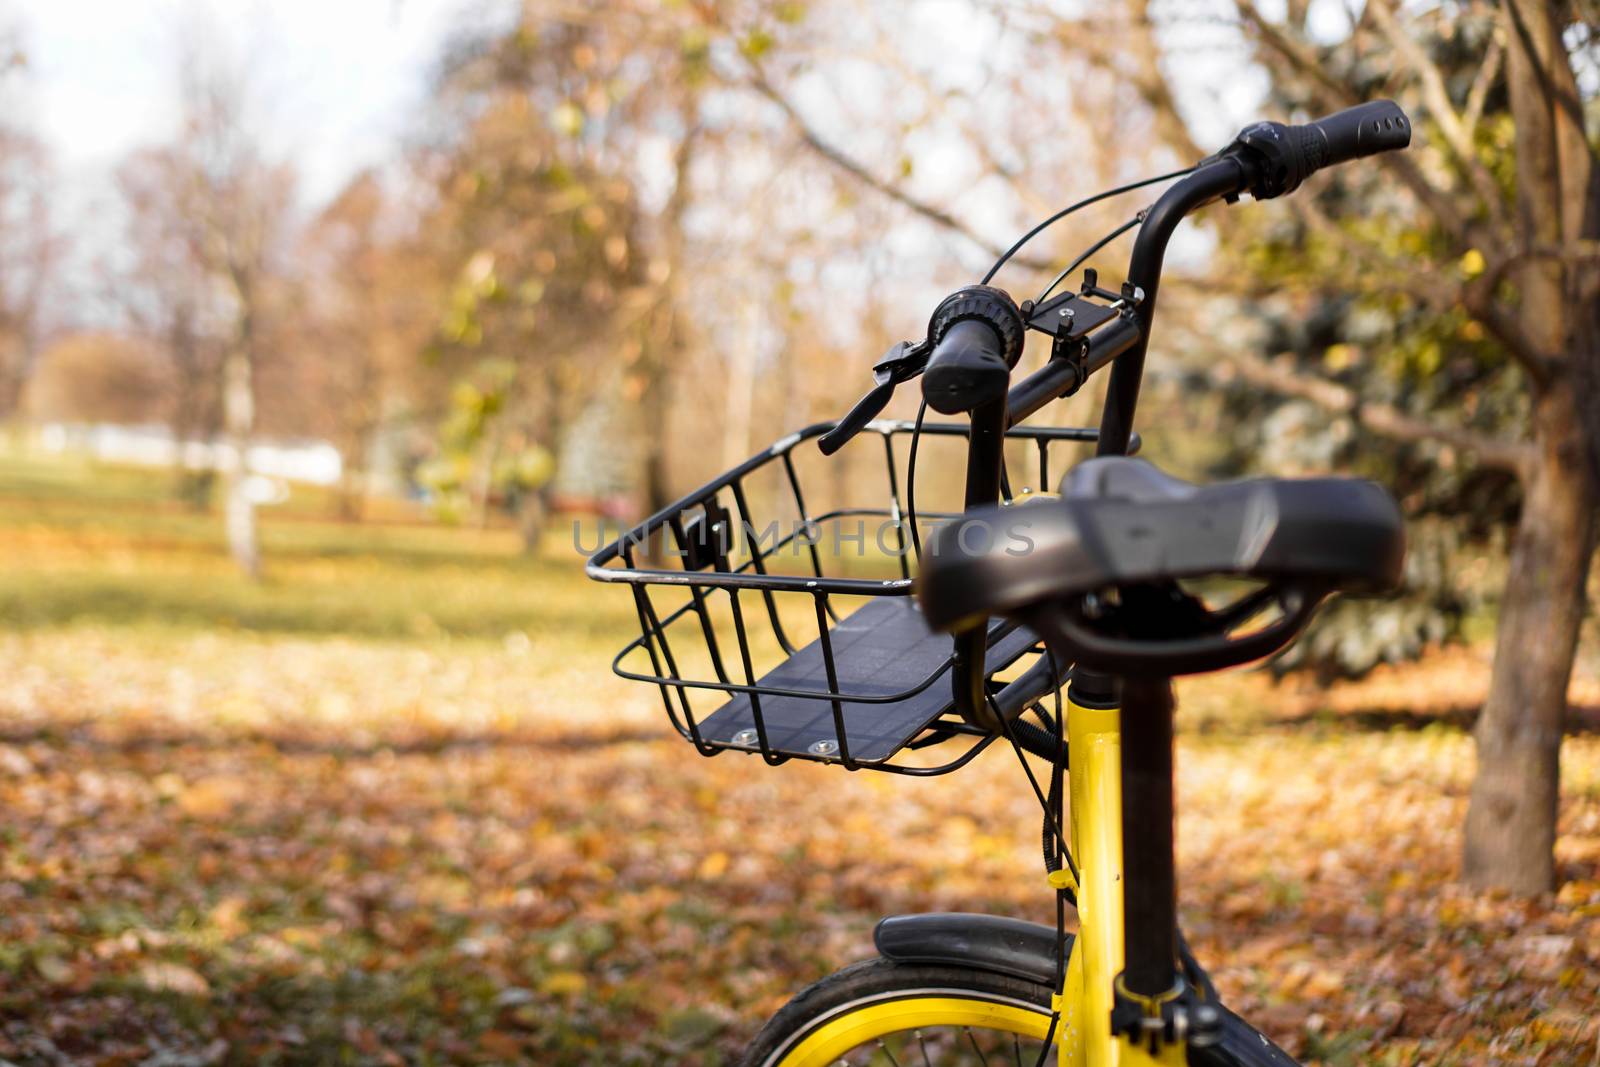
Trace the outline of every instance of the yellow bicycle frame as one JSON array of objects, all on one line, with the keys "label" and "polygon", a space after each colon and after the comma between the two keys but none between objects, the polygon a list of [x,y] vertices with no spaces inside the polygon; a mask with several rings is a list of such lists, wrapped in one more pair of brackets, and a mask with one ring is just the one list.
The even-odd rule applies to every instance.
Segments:
[{"label": "yellow bicycle frame", "polygon": [[[1053,1005],[1061,1013],[1056,1037],[1061,1067],[1180,1067],[1187,1062],[1184,1044],[1166,1045],[1155,1055],[1126,1037],[1112,1038],[1110,1024],[1116,980],[1124,966],[1124,926],[1120,709],[1085,707],[1073,702],[1068,710],[1070,837],[1079,877],[1075,882],[1067,871],[1051,875],[1051,884],[1075,889],[1079,927],[1065,970],[1064,984]],[[969,1026],[981,1029],[1006,1030],[1041,1040],[1045,1036],[1046,1018],[1025,1006],[952,997],[928,996],[893,999],[849,1012],[819,1028],[786,1055],[782,1062],[794,1067],[831,1064],[851,1048],[888,1033],[937,1026]]]},{"label": "yellow bicycle frame", "polygon": [[1124,964],[1124,919],[1122,853],[1121,737],[1119,708],[1087,708],[1072,702],[1067,715],[1069,753],[1070,844],[1079,871],[1076,889],[1079,932],[1073,944],[1058,1005],[1061,1015],[1058,1033],[1061,1067],[1145,1067],[1186,1064],[1186,1052],[1182,1043],[1166,1046],[1156,1055],[1126,1038],[1112,1038],[1110,1028],[1114,983]]}]

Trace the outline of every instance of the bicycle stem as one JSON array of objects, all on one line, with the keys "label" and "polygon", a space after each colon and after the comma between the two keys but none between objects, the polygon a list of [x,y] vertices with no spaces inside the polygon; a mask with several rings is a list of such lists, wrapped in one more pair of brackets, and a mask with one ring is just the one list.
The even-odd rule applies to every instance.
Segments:
[{"label": "bicycle stem", "polygon": [[[1219,199],[1235,197],[1251,185],[1250,163],[1238,156],[1226,156],[1207,163],[1169,189],[1152,208],[1138,231],[1127,274],[1130,291],[1143,294],[1123,317],[1092,338],[1085,358],[1076,369],[1056,359],[1012,389],[998,414],[988,408],[973,412],[967,480],[967,506],[993,503],[998,494],[1001,427],[1017,424],[1109,362],[1115,361],[1103,409],[1096,454],[1119,455],[1128,453],[1167,245],[1180,222],[1191,213]],[[1123,732],[1121,745],[1124,969],[1119,978],[1124,992],[1140,999],[1172,996],[1178,983],[1173,776],[1173,698],[1170,678],[1124,677],[1121,683]],[[979,627],[958,639],[956,686],[958,700],[984,712],[982,657],[987,627]],[[1084,671],[1080,683],[1092,686],[1098,681]]]},{"label": "bicycle stem", "polygon": [[1127,274],[1128,283],[1143,291],[1143,297],[1134,310],[1139,328],[1138,337],[1114,364],[1103,410],[1096,455],[1127,455],[1141,384],[1166,248],[1179,223],[1192,212],[1219,199],[1236,197],[1251,184],[1247,161],[1237,156],[1226,156],[1207,163],[1168,189],[1152,208],[1137,234]]},{"label": "bicycle stem", "polygon": [[[1003,459],[1004,437],[1007,426],[1007,398],[1002,398],[979,406],[972,411],[966,474],[965,505],[968,510],[994,503],[999,497]],[[987,705],[985,661],[989,636],[988,625],[975,627],[955,638],[955,661],[952,666],[953,695],[960,711],[969,721],[987,725],[992,729],[1000,729]]]},{"label": "bicycle stem", "polygon": [[[1173,696],[1170,678],[1130,677],[1122,678],[1122,770],[1124,802],[1122,812],[1125,969],[1119,979],[1121,991],[1150,1004],[1178,989],[1176,877],[1174,838]],[[1102,412],[1096,455],[1124,455],[1128,452],[1167,245],[1180,222],[1192,212],[1219,199],[1233,199],[1251,185],[1250,163],[1239,156],[1224,156],[1204,165],[1163,193],[1140,227],[1130,259],[1126,280],[1144,295],[1132,312],[1139,328],[1137,337],[1114,364]]]},{"label": "bicycle stem", "polygon": [[[1166,248],[1179,223],[1190,213],[1219,199],[1235,197],[1250,185],[1249,163],[1239,156],[1224,156],[1207,163],[1170,188],[1152,207],[1138,231],[1128,270],[1128,281],[1143,297],[1119,318],[1091,336],[1082,361],[1053,360],[1009,390],[1004,403],[985,404],[972,412],[964,505],[969,509],[995,503],[999,495],[1004,433],[1077,386],[1096,371],[1114,361],[1097,443],[1097,455],[1126,454],[1132,439],[1132,428]],[[985,697],[985,657],[988,627],[977,627],[957,637],[951,685],[958,709],[968,721],[998,728]],[[1017,690],[1002,690],[998,700],[1003,713],[1012,718],[1033,698]],[[1019,687],[1031,694],[1036,685]]]}]

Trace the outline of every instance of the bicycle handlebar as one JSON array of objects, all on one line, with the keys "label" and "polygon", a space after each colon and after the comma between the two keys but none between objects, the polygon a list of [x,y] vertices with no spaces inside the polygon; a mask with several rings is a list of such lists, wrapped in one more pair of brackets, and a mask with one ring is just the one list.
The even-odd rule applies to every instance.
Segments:
[{"label": "bicycle handlebar", "polygon": [[1293,190],[1311,173],[1323,167],[1383,151],[1405,148],[1410,142],[1410,122],[1396,103],[1382,99],[1355,107],[1295,128],[1273,123],[1258,123],[1245,129],[1233,143],[1167,190],[1151,209],[1138,233],[1127,273],[1129,283],[1143,289],[1145,298],[1136,311],[1141,336],[1113,366],[1102,418],[1097,454],[1125,454],[1130,438],[1167,243],[1179,223],[1192,212],[1219,199],[1231,200],[1248,191],[1255,199],[1268,199]]},{"label": "bicycle handlebar", "polygon": [[[1077,360],[1053,359],[1007,393],[1010,372],[1020,357],[1025,326],[1018,308],[1002,290],[974,285],[949,296],[934,313],[925,343],[934,346],[922,370],[924,399],[940,413],[973,412],[966,505],[993,503],[1000,483],[1000,445],[1005,429],[1022,421],[1054,399],[1076,390],[1090,374],[1114,360],[1101,419],[1096,454],[1126,454],[1129,446],[1166,247],[1178,224],[1192,212],[1221,198],[1231,203],[1246,192],[1259,201],[1293,192],[1308,176],[1326,167],[1410,145],[1411,125],[1403,110],[1390,99],[1355,106],[1300,126],[1264,121],[1245,128],[1233,142],[1168,189],[1143,217],[1127,270],[1126,306],[1115,322],[1089,337]],[[980,627],[974,640],[960,643],[952,680],[958,708],[969,721],[984,722],[984,635]],[[1009,718],[1026,706],[1043,672],[1030,672],[1026,686],[1013,683],[999,707]],[[881,409],[888,392],[876,390],[858,408]],[[829,444],[835,449],[850,436],[859,421]]]},{"label": "bicycle handlebar", "polygon": [[1386,151],[1405,148],[1410,144],[1411,126],[1403,110],[1392,100],[1378,100],[1355,106],[1303,125],[1289,125],[1273,122],[1258,122],[1244,129],[1223,154],[1228,154],[1242,148],[1253,151],[1264,162],[1250,191],[1255,200],[1268,199],[1294,191],[1305,179],[1320,169]]},{"label": "bicycle handlebar", "polygon": [[[1153,318],[1154,299],[1167,240],[1180,220],[1207,203],[1248,193],[1260,201],[1293,192],[1308,176],[1326,167],[1410,145],[1411,129],[1407,116],[1392,99],[1361,104],[1300,126],[1261,121],[1244,129],[1226,149],[1207,160],[1159,200],[1141,226],[1127,278],[1147,295],[1136,317],[1089,339],[1088,359],[1078,366],[1054,361],[1010,390],[1008,424],[1015,425],[1055,398],[1082,385],[1083,379],[1129,349],[1137,349],[1135,361],[1142,373],[1142,338]],[[944,415],[970,411],[1004,391],[1014,357],[989,316],[977,315],[957,322],[937,340],[924,375],[923,393],[930,406]],[[1132,416],[1127,375],[1113,370],[1116,405],[1108,405],[1109,423],[1103,418],[1103,435],[1111,440],[1109,451],[1124,451]]]},{"label": "bicycle handlebar", "polygon": [[1403,149],[1409,145],[1411,133],[1409,119],[1395,101],[1385,99],[1362,104],[1312,122],[1306,127],[1321,133],[1328,147],[1328,157],[1324,165],[1333,165],[1391,150]]}]

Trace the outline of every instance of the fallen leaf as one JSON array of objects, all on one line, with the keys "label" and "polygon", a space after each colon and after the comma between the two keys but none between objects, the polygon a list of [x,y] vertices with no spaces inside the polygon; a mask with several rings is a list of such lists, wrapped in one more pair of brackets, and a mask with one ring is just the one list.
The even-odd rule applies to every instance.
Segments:
[{"label": "fallen leaf", "polygon": [[185,996],[200,997],[210,996],[210,984],[199,972],[185,965],[164,961],[148,961],[139,968],[138,977],[142,984],[153,991],[172,993]]}]

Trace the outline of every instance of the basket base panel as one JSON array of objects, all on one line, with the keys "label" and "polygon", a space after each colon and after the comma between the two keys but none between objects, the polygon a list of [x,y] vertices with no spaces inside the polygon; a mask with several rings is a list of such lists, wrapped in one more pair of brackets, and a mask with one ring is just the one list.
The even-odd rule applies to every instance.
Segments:
[{"label": "basket base panel", "polygon": [[[951,637],[930,631],[911,597],[887,597],[871,600],[830,629],[839,692],[883,697],[913,688],[940,668],[951,654]],[[759,751],[755,703],[759,708],[768,746],[776,753],[812,759],[839,756],[838,733],[831,700],[740,693],[698,724],[703,741],[717,748]],[[906,699],[884,703],[840,702],[850,758],[862,763],[880,763],[895,754],[932,722],[955,707],[947,675]],[[758,686],[826,691],[830,688],[820,639],[803,648],[759,680]],[[1023,627],[1004,632],[1004,624],[994,620],[990,626],[990,649],[986,663],[991,672],[1009,666],[1037,643],[1037,637]]]}]

